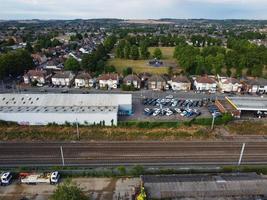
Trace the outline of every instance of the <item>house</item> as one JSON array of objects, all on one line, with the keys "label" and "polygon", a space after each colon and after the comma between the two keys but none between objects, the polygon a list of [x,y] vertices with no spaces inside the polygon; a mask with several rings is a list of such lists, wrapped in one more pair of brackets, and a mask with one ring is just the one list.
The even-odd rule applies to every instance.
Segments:
[{"label": "house", "polygon": [[94,80],[89,73],[83,72],[79,72],[77,76],[75,78],[75,87],[79,88],[83,87],[90,88],[88,87],[93,87],[95,82]]},{"label": "house", "polygon": [[25,85],[26,84],[34,83],[36,81],[38,85],[43,85],[47,82],[50,77],[51,79],[52,74],[47,72],[46,70],[29,70],[23,77]]},{"label": "house", "polygon": [[74,79],[75,75],[70,71],[61,71],[63,72],[59,72],[55,74],[52,78],[52,84],[56,86],[70,86],[72,83]]},{"label": "house", "polygon": [[227,92],[225,93],[236,92],[241,92],[242,86],[243,86],[240,81],[234,78],[228,77],[222,77],[218,76],[218,86],[220,90],[222,93]]},{"label": "house", "polygon": [[150,77],[147,81],[148,85],[148,89],[153,90],[164,90],[169,89],[168,84],[167,86],[167,82],[165,78],[165,77],[158,75],[154,75]]},{"label": "house", "polygon": [[205,76],[200,76],[195,78],[194,79],[194,86],[195,90],[200,91],[204,91],[213,92],[211,93],[216,92],[217,85],[215,79],[211,78],[213,77]]},{"label": "house", "polygon": [[262,78],[244,78],[246,79],[242,79],[241,82],[243,85],[243,91],[249,93],[267,93],[267,80]]},{"label": "house", "polygon": [[147,81],[152,75],[150,73],[144,72],[145,73],[140,73],[139,76],[141,80],[141,87],[143,87],[147,89],[148,88]]},{"label": "house", "polygon": [[99,86],[100,88],[104,88],[107,87],[109,89],[114,89],[118,88],[119,82],[119,75],[115,73],[107,73],[109,74],[104,74],[98,77]]},{"label": "house", "polygon": [[123,83],[128,86],[133,85],[135,88],[140,89],[141,87],[141,79],[136,75],[132,74],[127,76],[123,79]]},{"label": "house", "polygon": [[183,76],[174,76],[174,78],[173,76],[169,82],[168,80],[168,83],[171,87],[173,90],[188,91],[191,89],[191,83],[189,79],[187,77]]}]

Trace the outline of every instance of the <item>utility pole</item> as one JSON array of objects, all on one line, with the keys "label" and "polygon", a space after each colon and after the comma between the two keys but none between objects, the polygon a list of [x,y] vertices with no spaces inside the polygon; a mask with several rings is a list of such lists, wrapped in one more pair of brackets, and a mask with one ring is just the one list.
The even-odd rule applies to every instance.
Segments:
[{"label": "utility pole", "polygon": [[212,114],[213,117],[212,120],[211,130],[215,129],[214,128],[215,118],[215,114]]},{"label": "utility pole", "polygon": [[238,166],[240,166],[242,161],[243,156],[246,144],[247,143],[243,143],[241,151],[240,156],[238,163]]},{"label": "utility pole", "polygon": [[76,127],[77,137],[79,141],[80,139],[79,126],[77,118],[76,119]]},{"label": "utility pole", "polygon": [[64,156],[63,152],[63,148],[64,147],[60,146],[61,155],[62,161],[62,165],[65,166]]}]

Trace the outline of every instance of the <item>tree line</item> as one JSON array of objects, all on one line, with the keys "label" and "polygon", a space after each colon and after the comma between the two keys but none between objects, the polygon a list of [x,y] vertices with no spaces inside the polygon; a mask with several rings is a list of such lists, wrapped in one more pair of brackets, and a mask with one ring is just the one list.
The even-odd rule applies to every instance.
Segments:
[{"label": "tree line", "polygon": [[185,44],[186,45],[178,45],[175,50],[174,55],[185,72],[191,74],[219,74],[224,73],[229,76],[233,75],[232,72],[234,68],[236,77],[240,77],[244,74],[242,74],[246,68],[246,75],[258,76],[262,76],[264,67],[267,65],[267,48],[263,46],[259,46],[252,44],[247,40],[234,38],[229,38],[227,42],[227,49],[223,47],[217,46],[210,46],[202,48],[203,49],[199,48]]}]

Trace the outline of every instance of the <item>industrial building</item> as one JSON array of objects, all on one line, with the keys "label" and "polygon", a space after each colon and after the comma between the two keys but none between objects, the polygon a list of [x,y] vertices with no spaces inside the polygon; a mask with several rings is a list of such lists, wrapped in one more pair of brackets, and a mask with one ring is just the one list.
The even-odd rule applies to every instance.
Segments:
[{"label": "industrial building", "polygon": [[1,94],[0,101],[0,120],[15,122],[22,125],[46,125],[50,123],[62,124],[69,123],[76,123],[88,125],[101,123],[108,126],[113,125],[117,125],[118,118],[118,114],[130,115],[132,112],[132,94]]},{"label": "industrial building", "polygon": [[267,98],[257,97],[225,97],[225,100],[216,100],[215,105],[219,108],[222,113],[230,113],[234,116],[238,118],[242,116],[250,116],[254,114],[257,114],[262,113],[264,116],[266,112],[267,114]]},{"label": "industrial building", "polygon": [[215,200],[213,199],[228,200],[232,199],[235,200],[257,200],[266,199],[267,195],[267,189],[266,191],[267,181],[266,177],[261,176],[254,173],[240,173],[236,174],[224,174],[210,175],[206,174],[184,175],[168,175],[146,176],[141,176],[142,185],[145,189],[148,199],[173,199],[186,200],[200,199]]}]

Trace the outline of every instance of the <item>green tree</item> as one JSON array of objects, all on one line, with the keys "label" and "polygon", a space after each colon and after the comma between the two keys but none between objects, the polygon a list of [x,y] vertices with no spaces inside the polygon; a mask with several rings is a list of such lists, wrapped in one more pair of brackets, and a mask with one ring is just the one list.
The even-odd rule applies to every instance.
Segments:
[{"label": "green tree", "polygon": [[33,48],[29,42],[27,42],[26,45],[25,49],[30,53],[32,53],[33,52]]},{"label": "green tree", "polygon": [[82,190],[76,184],[69,180],[67,180],[62,184],[57,186],[57,187],[53,194],[50,198],[50,200],[87,200],[89,199]]},{"label": "green tree", "polygon": [[161,59],[162,59],[162,52],[160,48],[156,48],[153,53],[154,58]]},{"label": "green tree", "polygon": [[76,72],[80,70],[80,64],[75,58],[71,57],[67,59],[64,64],[64,69],[67,70],[68,70]]},{"label": "green tree", "polygon": [[14,77],[15,77],[22,74],[26,71],[33,68],[34,66],[33,60],[29,52],[25,50],[20,50],[22,49],[10,52],[0,55],[0,77],[2,78],[10,75]]},{"label": "green tree", "polygon": [[131,54],[131,46],[129,42],[127,41],[124,48],[124,57],[127,59],[129,59]]},{"label": "green tree", "polygon": [[126,76],[133,73],[133,71],[131,67],[128,67],[124,69],[123,72],[123,76]]},{"label": "green tree", "polygon": [[140,45],[140,55],[142,59],[148,59],[150,55],[150,52],[148,50],[148,46],[146,42],[144,41],[142,41]]},{"label": "green tree", "polygon": [[263,66],[259,65],[257,65],[253,66],[253,68],[251,70],[251,75],[257,77],[258,77],[262,76]]},{"label": "green tree", "polygon": [[134,60],[138,60],[140,56],[139,54],[139,50],[138,46],[134,45],[131,47],[131,58]]}]

